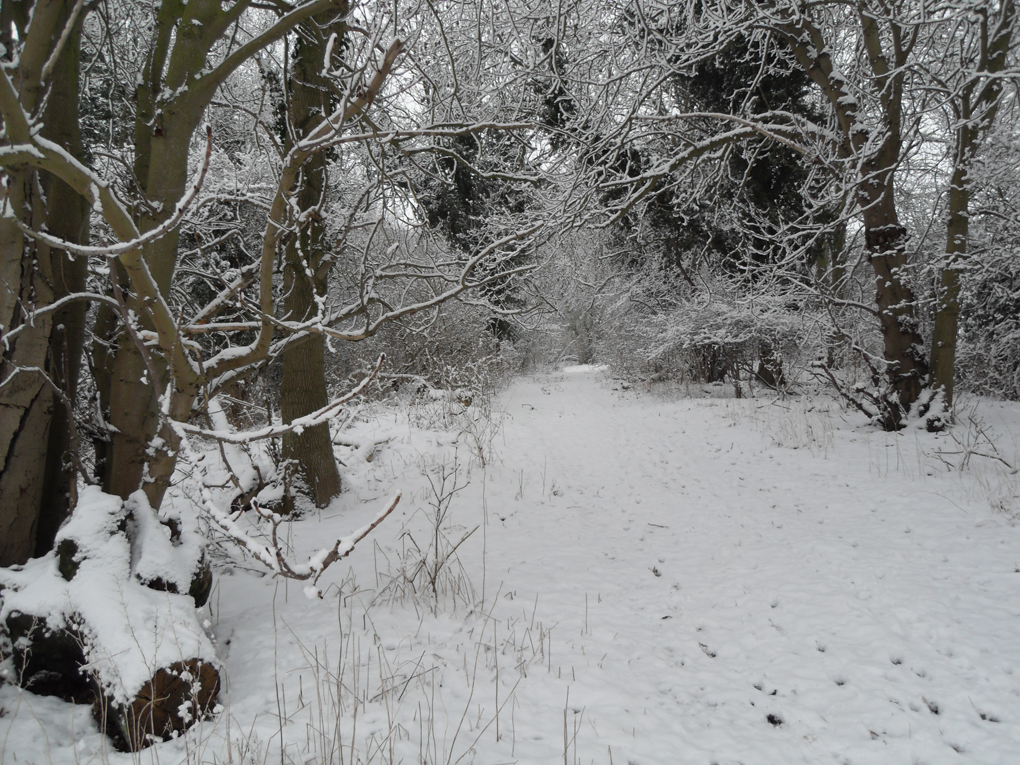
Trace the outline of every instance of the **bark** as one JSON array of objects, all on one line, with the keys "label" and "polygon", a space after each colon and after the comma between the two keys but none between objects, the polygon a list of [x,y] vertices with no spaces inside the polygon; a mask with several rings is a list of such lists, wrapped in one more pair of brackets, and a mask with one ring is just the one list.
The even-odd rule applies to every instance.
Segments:
[{"label": "bark", "polygon": [[[301,321],[314,317],[318,307],[316,297],[325,297],[329,269],[328,250],[322,218],[318,213],[326,189],[327,155],[320,152],[305,163],[296,197],[298,209],[312,211],[305,226],[288,243],[285,254],[284,287],[284,311],[290,321]],[[332,109],[329,104],[330,86],[322,71],[327,41],[332,32],[338,35],[334,50],[342,51],[343,23],[337,20],[342,14],[333,13],[320,14],[302,27],[300,40],[294,56],[288,90],[288,113],[293,137],[299,139],[308,135]],[[325,341],[319,335],[282,354],[283,374],[281,385],[281,413],[284,424],[313,412],[329,403],[325,377]],[[323,507],[342,490],[332,445],[328,422],[314,427],[286,434],[283,439],[283,458],[294,461],[301,480],[317,507]]]},{"label": "bark", "polygon": [[[13,223],[5,218],[0,221],[0,256],[4,288],[1,322],[5,333],[21,328],[21,333],[6,345],[0,365],[0,506],[0,566],[24,563],[35,551],[46,444],[54,395],[41,374],[46,365],[51,318],[43,315],[28,325],[28,313],[37,305],[52,302],[47,273],[49,262],[30,246]],[[8,175],[8,202],[18,216],[31,222],[33,210],[31,188],[36,176],[30,170]]]},{"label": "bark", "polygon": [[960,310],[960,274],[958,268],[961,258],[966,257],[968,245],[970,187],[967,178],[966,168],[958,165],[954,171],[949,195],[946,246],[947,265],[941,270],[937,301],[937,311],[932,335],[931,358],[932,387],[942,391],[946,409],[952,405],[954,389],[955,360]]},{"label": "bark", "polygon": [[12,647],[11,662],[19,685],[38,695],[56,696],[66,701],[82,704],[91,702],[94,698],[94,693],[86,675],[79,670],[86,662],[81,635],[72,627],[50,628],[45,615],[25,614],[13,610],[5,619],[3,626],[11,640]]},{"label": "bark", "polygon": [[[847,226],[845,221],[841,221],[830,239],[824,243],[822,253],[817,263],[816,277],[824,287],[824,291],[829,291],[836,299],[845,298],[847,268],[845,251]],[[847,346],[846,338],[840,331],[830,330],[822,337],[825,348],[825,366],[831,369],[836,365],[838,356]]]},{"label": "bark", "polygon": [[787,384],[781,355],[769,340],[764,340],[759,343],[758,364],[754,376],[767,386],[775,390],[785,389]]},{"label": "bark", "polygon": [[[324,423],[299,433],[287,433],[283,439],[283,458],[295,461],[299,476],[317,507],[324,507],[341,491],[341,481],[337,468],[328,423]],[[281,387],[281,414],[285,424],[312,412],[328,403],[324,375],[324,342],[317,338],[283,355],[283,377]]]},{"label": "bark", "polygon": [[[5,286],[0,301],[0,332],[20,331],[4,348],[0,374],[0,566],[24,562],[28,557],[46,552],[52,546],[53,536],[69,510],[74,473],[64,468],[64,456],[70,447],[68,413],[52,386],[73,394],[83,337],[84,305],[70,305],[57,313],[32,316],[32,312],[83,286],[85,259],[74,262],[65,253],[28,239],[6,218],[0,222],[0,278]],[[70,0],[5,5],[0,20],[7,33],[13,24],[25,40],[15,82],[21,107],[31,115],[39,106],[44,92],[43,69],[68,21],[75,2]],[[80,243],[87,234],[88,204],[54,176],[27,168],[9,170],[8,204],[25,225],[45,227],[58,236]],[[81,16],[48,77],[48,90],[41,134],[80,156],[81,145],[78,115],[78,65]],[[32,16],[31,29],[26,26],[30,9]]]},{"label": "bark", "polygon": [[[142,234],[155,228],[169,217],[186,189],[190,141],[205,111],[206,99],[177,99],[172,105],[159,102],[161,93],[175,90],[200,71],[215,39],[213,25],[224,15],[217,0],[196,0],[186,5],[178,0],[166,0],[159,8],[148,59],[136,91],[138,110],[135,128],[135,174],[150,205],[136,222]],[[145,360],[128,331],[120,327],[115,337],[104,338],[112,347],[111,358],[105,359],[110,375],[101,394],[108,409],[112,432],[105,456],[102,479],[104,489],[125,499],[142,485],[151,454],[146,453],[159,427],[157,399],[169,379],[167,361],[158,353],[149,354],[159,379],[153,380]],[[161,293],[167,295],[176,264],[179,232],[175,231],[143,248],[143,258]],[[142,319],[139,329],[152,330],[145,308],[130,290],[129,280],[121,280],[128,308]],[[152,506],[159,506],[165,486],[145,485]],[[99,321],[108,328],[116,325],[103,315]]]},{"label": "bark", "polygon": [[90,677],[84,648],[90,642],[88,621],[76,613],[69,615],[64,626],[51,628],[45,614],[28,614],[12,611],[3,625],[12,639],[13,649],[11,659],[20,686],[40,695],[51,695],[76,704],[90,704],[100,728],[112,738],[120,751],[138,751],[158,741],[176,737],[183,733],[196,721],[211,714],[220,688],[220,674],[212,664],[193,657],[187,657],[154,670],[148,681],[127,701],[117,701],[96,678]]},{"label": "bark", "polygon": [[816,276],[821,283],[837,297],[842,297],[845,287],[843,283],[846,277],[847,269],[845,248],[846,242],[846,221],[838,223],[831,237],[824,242],[821,252],[816,262]]},{"label": "bark", "polygon": [[858,185],[858,203],[863,212],[865,244],[876,280],[876,304],[883,341],[883,356],[886,363],[886,373],[891,395],[882,395],[879,415],[884,426],[890,430],[902,427],[904,417],[919,398],[927,381],[928,367],[916,314],[916,298],[905,278],[907,233],[900,221],[894,199],[895,175],[901,152],[899,101],[894,104],[888,103],[885,110],[887,130],[881,149],[864,165]]},{"label": "bark", "polygon": [[99,698],[93,706],[94,716],[102,729],[112,737],[118,750],[136,752],[160,740],[166,741],[181,735],[197,720],[211,714],[220,688],[220,674],[211,664],[192,658],[156,670],[149,680],[129,703],[119,704],[111,699]]}]

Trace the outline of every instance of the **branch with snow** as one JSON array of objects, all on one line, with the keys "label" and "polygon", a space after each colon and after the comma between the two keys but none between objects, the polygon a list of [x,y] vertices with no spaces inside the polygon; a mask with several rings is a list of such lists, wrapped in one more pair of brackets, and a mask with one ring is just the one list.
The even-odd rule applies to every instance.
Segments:
[{"label": "branch with snow", "polygon": [[385,354],[381,354],[372,372],[367,376],[353,389],[343,396],[332,401],[318,410],[302,417],[296,418],[289,423],[278,425],[272,425],[256,430],[237,433],[221,430],[210,430],[184,422],[173,422],[172,427],[181,435],[195,435],[215,440],[223,443],[242,444],[278,437],[291,432],[300,432],[307,428],[311,428],[326,422],[332,417],[347,403],[364,392],[366,388],[377,376],[386,358]]}]

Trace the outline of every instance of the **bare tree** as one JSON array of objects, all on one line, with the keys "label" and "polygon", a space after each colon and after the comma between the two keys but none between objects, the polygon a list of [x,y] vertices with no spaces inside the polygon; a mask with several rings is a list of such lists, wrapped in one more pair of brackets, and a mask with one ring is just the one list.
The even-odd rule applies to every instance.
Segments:
[{"label": "bare tree", "polygon": [[[117,191],[101,174],[48,143],[31,128],[39,117],[17,105],[18,89],[5,73],[3,109],[9,151],[3,155],[3,167],[32,167],[60,178],[100,216],[100,234],[119,243],[66,248],[97,265],[96,276],[109,292],[80,297],[100,304],[92,362],[106,434],[97,439],[97,468],[105,490],[125,497],[143,487],[153,507],[158,507],[176,466],[179,439],[172,423],[189,421],[220,389],[288,350],[310,355],[303,346],[318,337],[350,342],[370,336],[386,323],[415,317],[426,321],[444,301],[533,268],[514,259],[544,224],[515,217],[500,224],[501,235],[466,259],[452,258],[423,231],[414,252],[407,250],[407,236],[383,244],[392,226],[414,226],[414,197],[402,176],[409,161],[443,148],[450,140],[476,133],[520,129],[525,125],[481,118],[465,121],[454,107],[462,95],[456,75],[445,79],[453,89],[433,89],[431,114],[413,108],[434,75],[409,51],[423,33],[443,37],[442,20],[432,17],[405,30],[411,44],[402,41],[387,8],[369,5],[348,11],[359,15],[356,37],[325,38],[325,47],[345,45],[342,63],[318,68],[319,87],[328,87],[332,103],[302,106],[304,125],[296,128],[270,158],[268,186],[242,191],[221,182],[211,129],[202,142],[193,141],[194,131],[228,81],[296,27],[326,13],[335,18],[347,6],[322,0],[298,3],[277,16],[253,8],[244,0],[228,7],[203,0],[179,6],[173,2],[121,10],[151,16],[151,40],[137,53],[139,73],[130,168]],[[310,269],[298,266],[302,235],[313,229],[323,196],[304,183],[320,173],[326,152],[362,151],[367,172],[361,194],[344,215],[330,254],[315,255],[322,262],[343,260],[349,269],[334,294],[316,293],[314,314],[285,304],[285,315],[277,315],[275,272],[278,256],[291,252],[286,288],[293,297]],[[180,302],[177,296],[187,274],[178,275],[181,228],[198,225],[217,202],[242,204],[266,216],[258,254],[231,274],[207,273],[216,294],[206,306]],[[16,235],[54,248],[71,244],[24,221]],[[23,375],[28,364],[16,364],[8,374]],[[516,175],[513,182],[528,185],[535,179]],[[215,236],[190,239],[201,247]],[[255,131],[265,115],[254,113]],[[314,50],[304,66],[313,68]]]},{"label": "bare tree", "polygon": [[[689,199],[707,188],[691,185],[689,168],[720,161],[735,150],[753,153],[755,145],[774,143],[798,152],[809,171],[803,185],[809,202],[802,220],[792,221],[774,236],[786,238],[791,255],[803,257],[808,242],[849,222],[862,230],[867,260],[875,279],[874,307],[868,309],[878,322],[883,352],[878,359],[859,349],[875,374],[876,389],[852,400],[889,429],[902,427],[908,414],[925,415],[944,380],[953,312],[954,268],[946,269],[938,332],[937,373],[932,379],[921,326],[922,312],[912,284],[909,236],[900,209],[900,186],[907,161],[921,147],[922,131],[940,105],[955,99],[959,127],[967,125],[960,167],[993,116],[1011,39],[1012,3],[985,10],[982,4],[825,2],[809,5],[775,0],[764,3],[629,3],[612,10],[579,12],[607,30],[596,42],[604,60],[599,75],[583,74],[578,89],[586,92],[586,119],[577,136],[591,154],[592,188],[609,199],[604,220],[612,221],[642,209],[667,186],[677,187],[677,171],[684,167]],[[689,74],[704,60],[726,55],[745,40],[757,58],[757,79],[796,66],[810,77],[822,119],[775,109],[757,111],[752,97],[720,113],[690,112],[663,87],[674,74]],[[647,159],[635,164],[627,147],[643,147]],[[843,212],[825,224],[818,214],[835,206]],[[755,81],[746,90],[756,94]]]},{"label": "bare tree", "polygon": [[976,158],[986,136],[995,126],[1005,91],[1005,80],[1009,67],[1017,66],[1013,49],[1017,22],[1016,3],[1010,0],[997,4],[975,6],[959,21],[954,36],[956,57],[952,61],[953,68],[938,80],[945,94],[955,140],[949,186],[946,231],[946,257],[941,269],[936,317],[932,335],[931,351],[932,387],[943,395],[947,409],[952,405],[961,290],[960,265],[968,258],[970,209]]}]

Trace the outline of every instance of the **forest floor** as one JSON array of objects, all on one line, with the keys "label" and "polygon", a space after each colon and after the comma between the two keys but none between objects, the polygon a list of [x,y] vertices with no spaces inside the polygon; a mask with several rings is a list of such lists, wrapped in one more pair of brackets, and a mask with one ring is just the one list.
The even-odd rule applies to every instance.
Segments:
[{"label": "forest floor", "polygon": [[331,508],[293,524],[293,545],[307,554],[362,525],[397,488],[404,492],[397,511],[343,563],[328,571],[323,600],[307,599],[300,587],[247,570],[220,572],[208,618],[225,662],[224,710],[181,738],[133,755],[112,752],[87,709],[0,687],[0,760],[4,763],[175,762],[260,763],[591,763],[623,765],[690,763],[1016,763],[1020,735],[1020,478],[995,458],[982,427],[1005,460],[1016,465],[1020,404],[982,401],[952,433],[935,436],[918,429],[883,434],[824,397],[731,399],[704,395],[721,389],[695,388],[696,398],[623,385],[588,367],[520,379],[499,398],[496,420],[420,406],[378,410],[347,430],[361,448],[339,448],[348,490]]}]

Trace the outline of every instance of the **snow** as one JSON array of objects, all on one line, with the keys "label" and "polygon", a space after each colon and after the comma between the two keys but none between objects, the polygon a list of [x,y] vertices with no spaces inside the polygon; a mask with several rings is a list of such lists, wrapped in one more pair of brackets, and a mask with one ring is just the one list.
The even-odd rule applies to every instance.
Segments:
[{"label": "snow", "polygon": [[[299,762],[343,762],[632,763],[1011,762],[1020,750],[1020,535],[1014,521],[1020,505],[1017,477],[995,462],[974,457],[968,472],[956,471],[952,434],[881,433],[825,398],[723,400],[711,385],[690,398],[621,386],[596,367],[574,367],[517,381],[499,400],[505,414],[489,454],[485,433],[446,402],[426,400],[364,416],[337,440],[347,492],[330,507],[293,525],[294,559],[303,559],[369,522],[386,496],[401,488],[405,498],[392,515],[341,564],[329,569],[312,592],[252,570],[221,571],[207,612],[225,667],[224,714],[137,756],[112,753],[81,708],[0,686],[0,761],[45,763],[157,761],[278,761]],[[412,594],[408,578],[433,541],[437,513],[448,549],[477,526],[439,577],[438,601],[424,587]],[[977,409],[1010,460],[1020,431],[1020,405],[987,401]],[[439,480],[456,462],[461,490]],[[363,444],[380,445],[368,461]]]},{"label": "snow", "polygon": [[[0,147],[0,160],[9,158],[13,155],[24,155],[39,159],[45,158],[43,154],[38,148],[30,144],[17,144],[10,146],[6,146]],[[9,208],[5,205],[3,209],[5,217],[9,215],[7,211]]]}]

